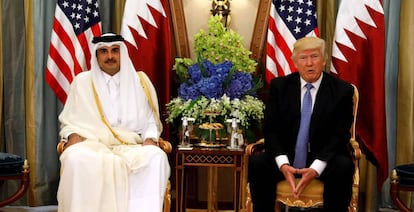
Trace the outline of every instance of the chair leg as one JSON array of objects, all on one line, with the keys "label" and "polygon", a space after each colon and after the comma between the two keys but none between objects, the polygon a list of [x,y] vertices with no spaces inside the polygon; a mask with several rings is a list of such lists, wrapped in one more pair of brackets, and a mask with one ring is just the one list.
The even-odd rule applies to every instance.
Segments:
[{"label": "chair leg", "polygon": [[281,212],[281,202],[277,201],[275,203],[275,211],[277,212]]},{"label": "chair leg", "polygon": [[251,212],[253,211],[252,207],[253,209],[253,203],[252,205],[250,190],[249,183],[247,183],[246,188],[246,212]]},{"label": "chair leg", "polygon": [[170,189],[171,191],[171,186],[170,181],[168,181],[165,194],[164,197],[163,208],[163,212],[170,212],[171,202],[171,194]]}]

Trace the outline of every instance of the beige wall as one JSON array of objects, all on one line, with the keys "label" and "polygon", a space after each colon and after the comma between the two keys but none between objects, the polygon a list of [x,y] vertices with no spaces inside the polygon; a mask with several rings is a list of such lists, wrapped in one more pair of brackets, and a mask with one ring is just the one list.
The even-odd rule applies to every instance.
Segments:
[{"label": "beige wall", "polygon": [[[230,24],[230,28],[240,34],[243,38],[244,44],[247,49],[250,49],[250,44],[252,36],[254,26],[256,18],[258,5],[260,0],[230,0],[231,19]],[[207,25],[208,19],[211,14],[210,10],[211,8],[212,0],[183,0],[183,6],[187,27],[190,51],[191,51],[191,57],[194,58],[193,49],[193,35],[197,33],[201,29],[207,30]]]}]

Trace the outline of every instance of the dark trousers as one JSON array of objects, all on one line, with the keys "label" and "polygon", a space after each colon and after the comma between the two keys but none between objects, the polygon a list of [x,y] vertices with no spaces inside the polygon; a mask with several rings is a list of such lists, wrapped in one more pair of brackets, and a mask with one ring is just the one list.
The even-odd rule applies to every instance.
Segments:
[{"label": "dark trousers", "polygon": [[[279,171],[274,158],[269,154],[265,152],[255,154],[250,157],[248,171],[248,178],[253,205],[253,212],[274,212],[276,193],[276,186],[279,181],[284,180],[283,174]],[[324,184],[323,211],[337,212],[347,211],[347,207],[349,206],[352,194],[352,188],[354,168],[352,159],[350,156],[342,155],[338,155],[328,162],[327,166],[319,178]]]}]

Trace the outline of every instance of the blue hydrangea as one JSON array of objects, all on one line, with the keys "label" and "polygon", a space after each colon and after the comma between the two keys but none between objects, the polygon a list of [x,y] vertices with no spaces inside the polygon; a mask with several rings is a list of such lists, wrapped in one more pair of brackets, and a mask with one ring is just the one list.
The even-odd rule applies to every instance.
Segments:
[{"label": "blue hydrangea", "polygon": [[201,94],[202,94],[207,98],[216,98],[216,99],[220,98],[223,94],[223,79],[222,79],[218,76],[210,76],[212,77],[204,78],[198,82],[198,87],[200,90]]},{"label": "blue hydrangea", "polygon": [[192,100],[198,99],[196,98],[201,95],[200,91],[198,90],[196,86],[186,83],[182,83],[179,87],[178,91],[178,95],[185,100],[193,99]]},{"label": "blue hydrangea", "polygon": [[[212,98],[219,99],[225,94],[231,99],[240,98],[253,87],[251,75],[247,73],[236,71],[233,73],[230,80],[227,79],[233,66],[232,62],[226,61],[215,65],[208,60],[203,60],[201,64],[197,63],[192,65],[188,68],[188,71],[190,78],[187,82],[181,84],[178,91],[178,95],[185,100],[193,99],[194,100],[200,96],[204,96],[207,98]],[[203,70],[200,69],[200,65],[201,67]]]},{"label": "blue hydrangea", "polygon": [[250,74],[242,72],[235,72],[232,77],[226,90],[225,93],[230,99],[239,98],[243,96],[246,92],[252,89],[252,77]]},{"label": "blue hydrangea", "polygon": [[[209,76],[215,75],[214,74],[214,70],[216,69],[216,65],[214,65],[211,61],[204,59],[202,62],[202,64],[208,75]],[[199,64],[194,64],[198,67],[199,67]]]},{"label": "blue hydrangea", "polygon": [[193,65],[188,68],[188,72],[190,76],[189,84],[190,83],[195,84],[201,80],[203,76],[202,75],[201,71],[198,65],[199,64],[195,64]]},{"label": "blue hydrangea", "polygon": [[215,66],[214,65],[214,69],[210,70],[211,75],[216,75],[224,78],[225,79],[229,73],[233,65],[231,62],[227,61],[220,63]]}]

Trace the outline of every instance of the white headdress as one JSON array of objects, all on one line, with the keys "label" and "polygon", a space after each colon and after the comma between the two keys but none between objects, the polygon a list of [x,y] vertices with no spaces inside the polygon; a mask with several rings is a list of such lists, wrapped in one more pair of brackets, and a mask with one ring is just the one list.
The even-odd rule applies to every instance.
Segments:
[{"label": "white headdress", "polygon": [[[92,42],[95,43],[95,47],[92,52],[91,66],[92,78],[102,105],[104,111],[110,111],[111,104],[114,104],[110,100],[109,95],[104,76],[103,71],[101,70],[96,57],[96,50],[104,46],[120,45],[120,69],[119,73],[120,77],[120,87],[121,115],[120,113],[121,122],[120,127],[128,129],[138,129],[142,128],[142,122],[146,122],[137,118],[143,117],[146,114],[139,114],[140,111],[152,111],[149,105],[142,102],[142,99],[146,99],[145,94],[136,71],[128,55],[128,51],[122,36],[111,33],[107,33],[99,37],[95,37]],[[157,118],[155,115],[154,120],[157,126]],[[146,109],[141,107],[149,107],[149,110]],[[162,129],[158,130],[160,135]],[[136,109],[140,107],[140,110]]]}]

